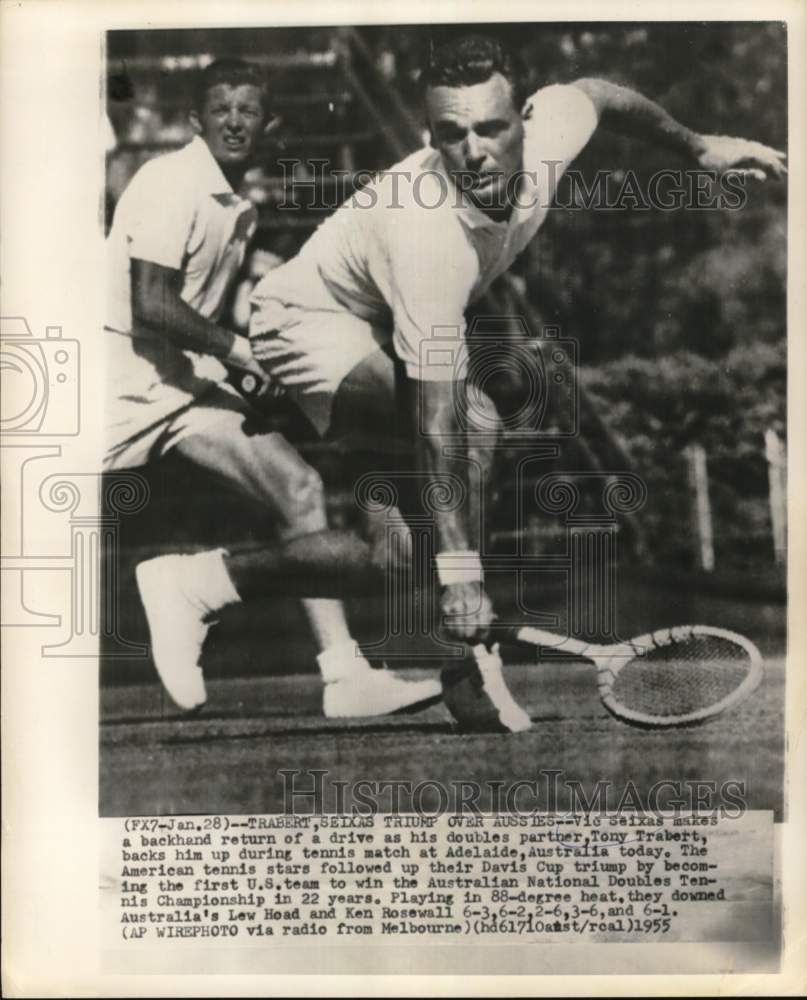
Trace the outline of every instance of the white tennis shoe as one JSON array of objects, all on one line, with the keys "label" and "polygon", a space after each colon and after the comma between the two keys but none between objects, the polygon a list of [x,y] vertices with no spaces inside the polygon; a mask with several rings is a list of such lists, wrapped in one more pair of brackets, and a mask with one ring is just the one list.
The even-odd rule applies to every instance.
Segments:
[{"label": "white tennis shoe", "polygon": [[467,659],[458,664],[451,664],[442,671],[442,684],[445,703],[464,732],[501,732],[520,733],[532,728],[531,718],[515,701],[505,682],[498,644],[489,650],[485,645],[479,644],[473,650],[474,662],[469,663]]},{"label": "white tennis shoe", "polygon": [[330,648],[317,657],[324,684],[323,699],[323,711],[326,718],[367,717],[378,716],[405,711],[416,711],[442,699],[442,687],[438,679],[414,681],[404,679],[391,671],[372,668],[354,642],[350,641]]},{"label": "white tennis shoe", "polygon": [[414,681],[406,680],[387,670],[369,667],[359,675],[344,678],[324,684],[323,709],[325,718],[365,717],[380,716],[403,711],[417,711],[442,699],[442,688],[438,679]]},{"label": "white tennis shoe", "polygon": [[186,571],[186,562],[195,558],[181,555],[165,555],[140,563],[136,568],[136,579],[150,630],[152,658],[164,687],[177,706],[188,712],[200,707],[207,701],[207,695],[200,660],[202,649],[210,624],[207,620],[211,609],[205,606],[189,584],[193,579]]},{"label": "white tennis shoe", "polygon": [[482,677],[484,690],[498,710],[500,721],[505,728],[514,733],[530,730],[532,724],[530,716],[517,704],[504,680],[502,663],[498,643],[490,650],[480,643],[473,651]]},{"label": "white tennis shoe", "polygon": [[[200,658],[213,613],[238,597],[228,582],[214,579],[220,556],[217,552],[192,555],[165,555],[138,564],[136,576],[150,630],[152,657],[163,685],[174,702],[186,712],[202,707],[207,698]],[[334,647],[318,657],[324,682],[324,713],[328,718],[367,717],[423,708],[443,697],[439,680],[407,681],[388,671],[372,669],[352,641],[343,647]]]}]

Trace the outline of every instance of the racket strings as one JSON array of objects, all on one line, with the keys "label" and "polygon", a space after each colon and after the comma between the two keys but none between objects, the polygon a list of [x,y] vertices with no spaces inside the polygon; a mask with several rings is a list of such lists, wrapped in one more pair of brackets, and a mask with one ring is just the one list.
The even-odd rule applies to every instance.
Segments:
[{"label": "racket strings", "polygon": [[627,661],[618,672],[612,687],[613,697],[628,710],[652,717],[686,716],[717,704],[730,695],[746,680],[752,668],[752,660],[747,650],[738,643],[720,636],[693,634],[684,638],[651,647],[642,654]]}]

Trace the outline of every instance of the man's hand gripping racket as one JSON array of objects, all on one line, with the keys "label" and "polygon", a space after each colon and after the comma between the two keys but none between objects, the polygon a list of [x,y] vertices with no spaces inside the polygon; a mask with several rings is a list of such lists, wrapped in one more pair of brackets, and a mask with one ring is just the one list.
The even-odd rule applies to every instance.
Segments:
[{"label": "man's hand gripping racket", "polygon": [[492,604],[479,581],[452,584],[444,587],[441,597],[441,611],[447,635],[466,644],[467,654],[447,664],[441,673],[444,702],[462,732],[488,732],[517,733],[529,730],[532,724],[529,716],[515,700],[505,682],[498,644],[494,640],[488,641],[495,618]]},{"label": "man's hand gripping racket", "polygon": [[229,371],[229,381],[243,396],[253,402],[279,398],[283,395],[283,388],[273,380],[254,356],[249,338],[236,336],[229,355],[223,360]]}]

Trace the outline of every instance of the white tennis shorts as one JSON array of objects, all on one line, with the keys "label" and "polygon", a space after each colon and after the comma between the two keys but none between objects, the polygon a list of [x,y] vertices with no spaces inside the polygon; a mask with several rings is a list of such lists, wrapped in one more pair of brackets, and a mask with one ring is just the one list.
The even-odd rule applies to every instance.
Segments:
[{"label": "white tennis shorts", "polygon": [[324,436],[330,424],[334,396],[342,381],[353,368],[389,340],[389,333],[346,311],[312,310],[290,305],[274,299],[265,299],[253,317],[250,335],[255,356],[266,370],[309,419],[320,435]]},{"label": "white tennis shorts", "polygon": [[129,427],[143,427],[129,436],[107,442],[103,465],[104,470],[128,469],[146,465],[162,457],[186,437],[200,433],[213,424],[230,423],[233,433],[240,433],[245,417],[252,412],[247,402],[229,385],[215,385],[200,397],[181,408],[149,424],[146,409],[135,400],[116,400],[116,416],[129,416]]}]

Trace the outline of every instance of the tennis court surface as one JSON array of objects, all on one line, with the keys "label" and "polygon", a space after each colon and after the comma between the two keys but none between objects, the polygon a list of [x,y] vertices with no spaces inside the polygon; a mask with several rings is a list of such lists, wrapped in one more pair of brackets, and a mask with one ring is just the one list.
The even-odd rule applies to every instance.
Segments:
[{"label": "tennis court surface", "polygon": [[[313,674],[211,679],[208,704],[198,717],[180,718],[156,682],[107,687],[101,693],[100,815],[215,813],[245,814],[284,811],[282,770],[300,770],[298,788],[312,788],[311,770],[324,770],[323,811],[337,811],[335,782],[437,782],[477,782],[484,788],[478,807],[490,808],[490,782],[539,781],[538,789],[548,789],[546,771],[559,771],[555,808],[569,807],[568,783],[578,781],[589,798],[600,780],[611,783],[608,807],[615,806],[631,781],[645,804],[648,790],[662,779],[691,787],[691,782],[743,782],[747,808],[782,810],[784,656],[767,654],[765,679],[755,695],[738,708],[701,725],[669,730],[644,730],[621,723],[608,714],[597,697],[594,669],[584,662],[510,663],[505,668],[508,685],[535,722],[532,731],[518,735],[460,735],[442,703],[417,714],[371,719],[325,720],[321,712],[321,681]],[[424,808],[437,808],[437,791],[423,796]],[[429,671],[413,668],[406,676],[427,676]],[[534,808],[534,799],[524,797],[517,801]]]}]

